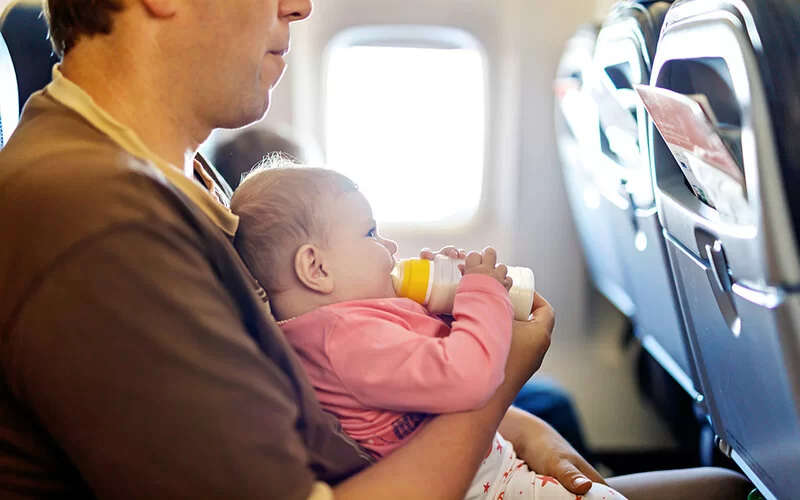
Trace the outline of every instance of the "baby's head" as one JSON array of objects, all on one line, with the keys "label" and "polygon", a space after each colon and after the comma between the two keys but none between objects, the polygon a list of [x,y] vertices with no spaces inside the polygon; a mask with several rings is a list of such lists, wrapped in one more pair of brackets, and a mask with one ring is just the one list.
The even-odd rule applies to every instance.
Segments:
[{"label": "baby's head", "polygon": [[240,219],[234,244],[251,271],[267,292],[274,312],[279,319],[299,315],[325,305],[350,300],[394,297],[390,273],[395,262],[396,244],[378,235],[370,206],[355,184],[344,175],[331,170],[272,161],[273,165],[257,168],[246,177],[232,197],[231,209]]}]

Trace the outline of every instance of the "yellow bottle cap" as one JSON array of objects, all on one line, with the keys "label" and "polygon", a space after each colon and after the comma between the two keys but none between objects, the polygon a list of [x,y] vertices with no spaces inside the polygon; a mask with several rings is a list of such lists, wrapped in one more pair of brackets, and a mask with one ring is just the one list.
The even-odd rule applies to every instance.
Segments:
[{"label": "yellow bottle cap", "polygon": [[426,259],[405,259],[397,262],[391,274],[394,288],[396,293],[399,297],[404,297],[409,298],[422,305],[426,305],[429,294],[429,290],[431,283],[431,273],[433,262]]}]

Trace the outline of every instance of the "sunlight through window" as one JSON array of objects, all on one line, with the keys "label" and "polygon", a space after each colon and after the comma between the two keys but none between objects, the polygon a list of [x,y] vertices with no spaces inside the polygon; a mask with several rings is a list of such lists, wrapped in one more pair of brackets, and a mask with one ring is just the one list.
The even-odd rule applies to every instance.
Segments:
[{"label": "sunlight through window", "polygon": [[352,178],[371,202],[378,222],[403,223],[465,222],[475,214],[480,201],[484,161],[484,62],[480,51],[470,48],[445,49],[386,46],[353,45],[334,49],[329,60],[327,86],[326,140],[329,165]]}]

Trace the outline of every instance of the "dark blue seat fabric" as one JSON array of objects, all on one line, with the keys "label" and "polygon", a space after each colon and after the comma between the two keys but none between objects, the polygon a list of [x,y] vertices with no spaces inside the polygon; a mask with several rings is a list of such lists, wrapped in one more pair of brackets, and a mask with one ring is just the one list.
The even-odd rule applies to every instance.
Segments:
[{"label": "dark blue seat fabric", "polygon": [[48,38],[47,24],[40,6],[24,4],[16,4],[9,7],[0,31],[5,39],[16,71],[17,80],[19,108],[20,112],[30,95],[46,86],[51,79],[51,67],[60,60],[55,54]]},{"label": "dark blue seat fabric", "polygon": [[539,417],[550,425],[564,437],[575,449],[579,453],[590,462],[593,462],[593,458],[586,444],[580,422],[573,402],[567,392],[554,381],[537,377],[525,384],[517,396],[513,405]]}]

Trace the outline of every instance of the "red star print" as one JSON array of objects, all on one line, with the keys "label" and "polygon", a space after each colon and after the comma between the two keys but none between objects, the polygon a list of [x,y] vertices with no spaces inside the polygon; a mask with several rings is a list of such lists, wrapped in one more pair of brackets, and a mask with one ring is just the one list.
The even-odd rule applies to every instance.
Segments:
[{"label": "red star print", "polygon": [[582,497],[578,495],[577,494],[575,500],[582,500],[583,497]]},{"label": "red star print", "polygon": [[547,483],[551,482],[556,485],[560,484],[552,477],[548,476],[541,476],[542,483],[542,487],[546,486]]},{"label": "red star print", "polygon": [[489,491],[490,487],[490,483],[487,482],[484,486],[483,484],[484,492],[485,493],[487,493]]},{"label": "red star print", "polygon": [[496,449],[499,450],[503,449],[502,448],[501,443],[500,445],[499,441],[497,441],[497,445]]},{"label": "red star print", "polygon": [[505,472],[503,476],[505,478],[507,478],[509,474],[509,472]]},{"label": "red star print", "polygon": [[518,464],[517,468],[521,468],[525,466],[526,465],[523,461],[522,463]]},{"label": "red star print", "polygon": [[504,498],[504,493],[506,492],[502,492],[498,495],[497,500],[503,500]]}]

